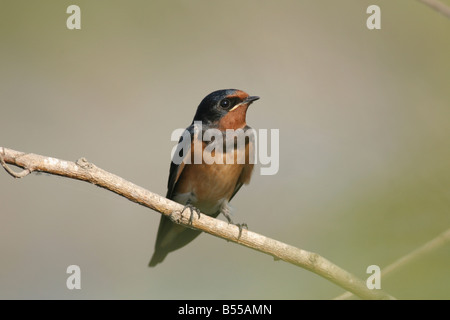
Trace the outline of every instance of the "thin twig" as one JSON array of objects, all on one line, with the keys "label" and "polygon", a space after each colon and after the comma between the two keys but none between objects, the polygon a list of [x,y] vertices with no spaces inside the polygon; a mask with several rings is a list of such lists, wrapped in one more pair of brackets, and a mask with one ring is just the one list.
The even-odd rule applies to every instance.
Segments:
[{"label": "thin twig", "polygon": [[241,230],[236,226],[220,220],[201,214],[199,219],[196,214],[190,223],[190,213],[183,213],[183,206],[177,203],[151,192],[109,172],[97,167],[83,158],[76,162],[66,161],[34,154],[27,154],[9,149],[3,148],[3,153],[0,153],[0,158],[4,158],[4,162],[18,166],[30,171],[39,171],[88,182],[109,190],[130,200],[159,212],[169,217],[173,221],[182,225],[203,231],[213,235],[259,251],[311,271],[364,299],[395,299],[383,291],[368,289],[365,282],[315,253],[303,250],[245,229]]},{"label": "thin twig", "polygon": [[[450,242],[450,228],[430,241],[406,255],[400,258],[391,264],[384,268],[381,272],[381,278],[385,279],[389,274],[417,259],[437,248],[442,246],[448,242]],[[345,292],[334,299],[337,300],[343,300],[351,298],[354,295],[350,292]]]},{"label": "thin twig", "polygon": [[450,18],[450,7],[444,4],[437,0],[417,0],[425,4],[442,14],[449,18]]},{"label": "thin twig", "polygon": [[3,156],[0,156],[0,163],[3,167],[9,174],[15,178],[22,178],[26,176],[32,172],[28,169],[24,169],[20,172],[16,172],[11,169],[5,162],[3,158],[4,154],[4,148],[2,148],[2,152]]}]

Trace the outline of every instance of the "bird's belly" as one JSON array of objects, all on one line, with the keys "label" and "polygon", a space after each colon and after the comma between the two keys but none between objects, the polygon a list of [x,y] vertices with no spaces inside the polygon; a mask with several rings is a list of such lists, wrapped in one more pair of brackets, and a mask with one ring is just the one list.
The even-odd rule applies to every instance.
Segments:
[{"label": "bird's belly", "polygon": [[178,182],[174,194],[174,200],[181,203],[185,203],[189,200],[192,204],[206,214],[213,214],[217,212],[224,201],[228,201],[233,194],[238,180],[243,168],[244,164],[215,164],[209,165],[204,163],[202,164],[190,164],[185,166],[182,176]]}]

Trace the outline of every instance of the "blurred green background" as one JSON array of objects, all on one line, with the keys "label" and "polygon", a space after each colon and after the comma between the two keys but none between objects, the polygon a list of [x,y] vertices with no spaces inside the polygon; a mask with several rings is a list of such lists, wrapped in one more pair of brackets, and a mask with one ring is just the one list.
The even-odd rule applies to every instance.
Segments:
[{"label": "blurred green background", "polygon": [[[215,89],[237,88],[262,98],[249,109],[247,121],[254,129],[280,129],[280,170],[275,176],[261,176],[257,166],[250,186],[244,187],[232,201],[236,222],[246,222],[251,230],[304,249],[314,251],[366,280],[366,267],[373,264],[384,267],[450,228],[450,21],[419,2],[410,0],[232,1],[43,1],[11,1],[0,2],[0,146],[70,160],[84,157],[99,166],[161,195],[165,194],[172,146],[170,135],[174,129],[188,126],[201,99]],[[146,266],[153,250],[160,215],[89,184],[39,173],[16,181],[1,169],[0,174],[0,298],[84,299],[332,299],[344,290],[308,271],[205,234],[184,248],[169,255],[163,264],[151,270]],[[382,288],[400,299],[450,299],[450,244],[445,245],[382,280]],[[81,30],[66,29],[66,8],[73,3],[81,7]],[[66,289],[66,268],[73,263],[81,267],[81,290]],[[366,8],[373,3],[381,6],[381,30],[368,31]]]}]

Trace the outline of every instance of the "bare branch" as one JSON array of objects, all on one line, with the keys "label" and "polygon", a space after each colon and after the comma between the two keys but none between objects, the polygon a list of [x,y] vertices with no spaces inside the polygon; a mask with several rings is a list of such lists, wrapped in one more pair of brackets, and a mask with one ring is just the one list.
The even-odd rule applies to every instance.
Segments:
[{"label": "bare branch", "polygon": [[450,18],[450,7],[449,7],[446,5],[437,0],[417,0],[425,4],[442,14],[449,18]]},{"label": "bare branch", "polygon": [[2,150],[3,156],[0,156],[0,163],[3,167],[9,174],[15,178],[21,178],[31,173],[32,172],[28,169],[25,169],[20,172],[16,172],[11,169],[5,162],[3,158],[4,154],[4,148],[2,148]]},{"label": "bare branch", "polygon": [[[384,268],[381,272],[381,277],[386,278],[387,275],[413,261],[434,250],[450,241],[450,228],[430,241],[406,255],[400,258],[391,264]],[[336,300],[343,300],[351,298],[354,295],[350,292],[346,292],[340,295],[334,299]]]},{"label": "bare branch", "polygon": [[177,203],[151,192],[124,179],[97,167],[83,158],[75,162],[61,160],[34,154],[28,154],[5,148],[1,149],[0,156],[2,162],[18,166],[30,172],[38,171],[84,181],[91,183],[111,191],[132,201],[159,212],[167,216],[173,221],[184,226],[200,230],[215,236],[225,239],[270,255],[277,259],[285,261],[313,272],[364,299],[395,299],[381,290],[369,290],[365,282],[315,253],[306,251],[250,231],[243,229],[241,233],[238,227],[217,219],[201,214],[199,219],[195,214],[191,224],[189,213],[182,213],[183,206]]}]

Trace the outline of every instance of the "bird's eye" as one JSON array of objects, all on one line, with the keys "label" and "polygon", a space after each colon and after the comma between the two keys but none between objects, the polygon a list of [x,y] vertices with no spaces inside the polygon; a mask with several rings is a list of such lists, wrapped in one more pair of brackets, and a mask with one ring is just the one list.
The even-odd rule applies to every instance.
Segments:
[{"label": "bird's eye", "polygon": [[220,106],[225,109],[229,108],[231,105],[231,103],[229,99],[224,99],[220,102]]}]

